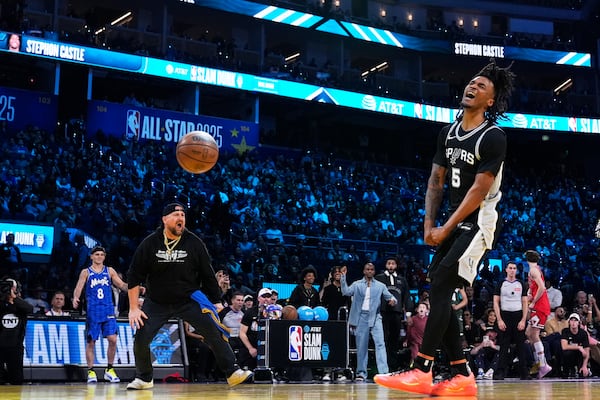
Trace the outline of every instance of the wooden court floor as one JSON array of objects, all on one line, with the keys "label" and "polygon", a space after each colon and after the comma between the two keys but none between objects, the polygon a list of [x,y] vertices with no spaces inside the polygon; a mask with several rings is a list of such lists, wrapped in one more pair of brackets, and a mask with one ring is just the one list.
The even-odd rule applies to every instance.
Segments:
[{"label": "wooden court floor", "polygon": [[[387,400],[422,399],[426,397],[387,389],[372,383],[333,383],[295,384],[291,383],[279,384],[244,384],[232,389],[225,384],[174,383],[170,384],[157,383],[152,390],[136,391],[126,391],[126,383],[115,384],[99,383],[94,385],[80,384],[32,384],[20,386],[0,386],[0,400],[36,400],[57,399],[66,400],[70,399],[91,400],[164,400],[194,399],[211,400],[262,400],[267,399],[282,400]],[[478,384],[478,399],[551,400],[585,400],[600,399],[600,380],[546,380],[540,381],[529,381],[523,382],[518,380],[484,381]]]}]

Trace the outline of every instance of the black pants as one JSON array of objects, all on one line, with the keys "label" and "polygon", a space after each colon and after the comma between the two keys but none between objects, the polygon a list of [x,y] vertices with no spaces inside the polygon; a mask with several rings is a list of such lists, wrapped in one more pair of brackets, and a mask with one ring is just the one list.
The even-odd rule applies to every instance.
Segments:
[{"label": "black pants", "polygon": [[477,368],[486,371],[491,368],[491,369],[496,370],[498,365],[499,355],[498,351],[490,347],[485,347],[480,349],[476,356],[475,361]]},{"label": "black pants", "polygon": [[[515,344],[515,350],[519,359],[519,373],[521,378],[526,378],[529,374],[529,369],[527,363],[528,358],[527,353],[527,348],[525,344],[525,330],[519,331],[517,328],[518,324],[522,317],[522,311],[501,311],[501,315],[506,327],[506,331],[499,331],[497,343],[500,347],[497,376],[502,377],[507,375],[510,366],[509,351],[511,344]],[[511,359],[515,355],[510,355]]]},{"label": "black pants", "polygon": [[148,318],[145,322],[144,326],[135,333],[134,350],[136,369],[136,377],[146,381],[153,380],[153,371],[151,355],[151,343],[162,326],[170,319],[179,317],[190,324],[196,332],[205,338],[205,342],[211,349],[215,357],[217,366],[228,376],[237,369],[235,356],[228,342],[222,337],[222,333],[214,323],[209,315],[202,312],[200,305],[196,302],[191,300],[185,304],[175,305],[166,305],[158,304],[146,298],[142,307]]},{"label": "black pants", "polygon": [[[458,274],[458,261],[468,248],[474,236],[480,230],[476,225],[469,229],[455,229],[438,248],[429,269],[429,277],[431,281],[430,292],[430,312],[426,326],[420,352],[434,359],[436,353],[436,349],[440,348],[445,351],[450,362],[464,359],[460,335],[459,319],[452,308],[451,298],[454,290],[466,282]],[[480,260],[476,260],[477,266]]]},{"label": "black pants", "polygon": [[567,373],[573,371],[573,373],[579,371],[582,365],[583,361],[583,356],[579,350],[563,350],[563,371]]},{"label": "black pants", "polygon": [[[236,345],[237,349],[237,359],[238,363],[241,367],[246,368],[250,370],[254,370],[257,366],[257,358],[252,356],[241,340],[237,339],[238,344]],[[256,348],[257,344],[252,343]]]},{"label": "black pants", "polygon": [[544,346],[546,358],[553,368],[556,368],[556,371],[560,370],[560,369],[563,364],[563,352],[561,344],[561,334],[557,332],[553,333],[553,334],[542,337],[542,342]]},{"label": "black pants", "polygon": [[391,371],[397,370],[399,366],[398,353],[400,349],[400,331],[402,326],[403,318],[402,313],[396,312],[382,312],[382,320],[384,335],[384,340],[386,347],[387,357],[389,369]]},{"label": "black pants", "polygon": [[24,350],[22,344],[11,347],[0,347],[0,384],[9,383],[13,385],[20,385],[24,382],[23,363]]}]

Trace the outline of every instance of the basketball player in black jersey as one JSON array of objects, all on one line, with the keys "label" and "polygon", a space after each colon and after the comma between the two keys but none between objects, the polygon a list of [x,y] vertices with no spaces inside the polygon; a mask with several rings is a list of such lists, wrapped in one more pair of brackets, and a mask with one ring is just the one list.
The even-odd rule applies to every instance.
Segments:
[{"label": "basketball player in black jersey", "polygon": [[[460,105],[462,109],[454,123],[443,128],[439,134],[425,201],[424,234],[425,243],[438,248],[429,268],[431,309],[425,330],[423,342],[411,370],[401,373],[377,375],[374,381],[384,386],[410,392],[438,396],[476,396],[477,388],[473,374],[469,372],[460,341],[458,320],[451,307],[451,299],[454,289],[465,283],[471,284],[477,274],[477,267],[487,250],[491,249],[495,236],[498,217],[496,206],[501,197],[500,186],[506,150],[506,134],[494,123],[504,116],[513,87],[514,75],[509,68],[499,68],[493,60],[473,77],[465,88]],[[431,371],[435,350],[441,347],[446,353],[451,365],[451,378],[433,385]],[[449,219],[440,226],[436,226],[436,218],[443,199],[444,187],[446,183],[449,191]]]}]

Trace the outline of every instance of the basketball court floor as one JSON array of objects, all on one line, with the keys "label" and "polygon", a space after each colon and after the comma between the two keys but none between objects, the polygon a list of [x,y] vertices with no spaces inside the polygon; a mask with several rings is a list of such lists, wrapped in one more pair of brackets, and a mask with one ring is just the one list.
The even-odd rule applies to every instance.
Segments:
[{"label": "basketball court floor", "polygon": [[[32,384],[21,386],[0,386],[0,400],[36,400],[57,399],[66,400],[73,399],[90,400],[94,399],[113,400],[177,400],[181,399],[226,400],[383,400],[423,399],[427,396],[411,394],[384,388],[372,383],[329,383],[299,384],[288,383],[282,384],[244,384],[231,389],[225,384],[167,383],[156,383],[154,389],[141,391],[126,391],[126,383],[115,384],[99,383],[94,385],[80,384]],[[471,399],[518,400],[522,399],[531,400],[535,399],[550,400],[585,400],[600,399],[600,379],[572,380],[559,380],[545,379],[541,381],[529,381],[511,380],[478,382],[478,396]],[[436,397],[435,399],[457,399],[457,397]]]}]

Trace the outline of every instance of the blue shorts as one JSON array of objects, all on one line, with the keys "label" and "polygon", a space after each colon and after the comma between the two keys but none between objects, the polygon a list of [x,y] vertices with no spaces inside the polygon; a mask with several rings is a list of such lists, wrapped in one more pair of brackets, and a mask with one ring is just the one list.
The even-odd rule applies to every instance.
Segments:
[{"label": "blue shorts", "polygon": [[90,320],[86,321],[86,337],[87,341],[96,341],[100,336],[105,337],[112,335],[116,335],[118,331],[116,318],[113,316],[105,320],[101,321],[94,320]]}]

